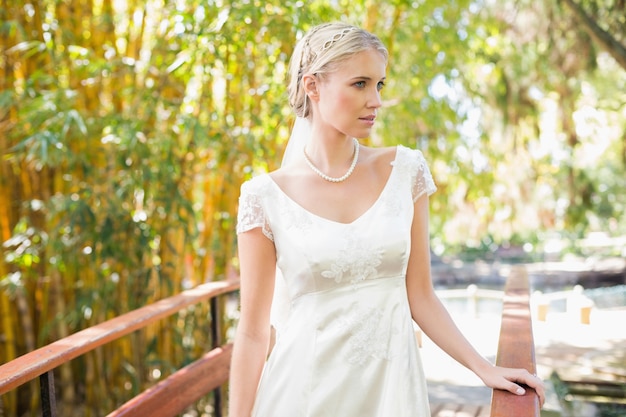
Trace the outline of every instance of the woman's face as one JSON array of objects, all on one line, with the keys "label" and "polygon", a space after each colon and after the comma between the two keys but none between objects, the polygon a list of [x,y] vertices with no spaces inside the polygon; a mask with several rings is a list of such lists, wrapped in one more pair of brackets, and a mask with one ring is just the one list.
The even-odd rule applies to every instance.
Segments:
[{"label": "woman's face", "polygon": [[318,101],[317,116],[314,111],[314,119],[325,127],[333,128],[340,133],[351,137],[362,138],[369,136],[373,127],[378,110],[381,106],[381,100],[380,91],[384,85],[386,70],[386,60],[381,53],[372,48],[354,55],[339,65],[337,69],[317,81]]}]

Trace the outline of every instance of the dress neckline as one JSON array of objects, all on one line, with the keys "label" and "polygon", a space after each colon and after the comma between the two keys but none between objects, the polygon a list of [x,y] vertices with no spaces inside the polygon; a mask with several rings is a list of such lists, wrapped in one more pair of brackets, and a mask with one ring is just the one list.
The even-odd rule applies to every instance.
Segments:
[{"label": "dress neckline", "polygon": [[358,222],[369,214],[378,205],[390,184],[396,170],[397,162],[399,155],[399,144],[396,148],[396,152],[394,158],[390,163],[392,167],[385,183],[381,191],[374,202],[362,213],[350,222],[342,222],[330,219],[314,213],[297,202],[284,191],[274,180],[269,174],[265,174],[270,182],[278,191],[282,195],[295,206],[309,215],[316,218],[329,223],[344,226],[349,226]]}]

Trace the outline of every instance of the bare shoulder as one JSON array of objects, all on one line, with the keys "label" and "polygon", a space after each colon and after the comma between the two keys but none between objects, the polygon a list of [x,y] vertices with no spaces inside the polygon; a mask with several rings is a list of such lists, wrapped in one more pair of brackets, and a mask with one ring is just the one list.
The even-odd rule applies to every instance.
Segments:
[{"label": "bare shoulder", "polygon": [[269,177],[278,185],[283,189],[289,189],[292,184],[293,183],[303,179],[309,172],[305,169],[301,163],[296,162],[296,163],[289,165],[281,167],[269,173]]},{"label": "bare shoulder", "polygon": [[397,146],[381,147],[370,147],[362,146],[361,154],[363,163],[367,164],[378,171],[381,170],[389,170],[390,164],[395,160],[397,151]]}]

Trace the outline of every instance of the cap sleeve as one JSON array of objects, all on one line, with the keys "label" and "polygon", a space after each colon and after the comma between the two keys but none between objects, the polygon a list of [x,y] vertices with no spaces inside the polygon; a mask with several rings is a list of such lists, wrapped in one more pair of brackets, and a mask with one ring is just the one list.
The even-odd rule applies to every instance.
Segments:
[{"label": "cap sleeve", "polygon": [[412,175],[412,196],[414,202],[424,194],[429,195],[433,194],[437,189],[426,161],[421,151],[417,150],[411,150],[410,160]]},{"label": "cap sleeve", "polygon": [[273,234],[270,227],[263,204],[262,188],[259,179],[255,178],[243,183],[240,190],[238,214],[237,219],[237,226],[236,228],[237,234],[243,233],[259,227],[261,228],[264,235],[269,239],[273,241]]}]

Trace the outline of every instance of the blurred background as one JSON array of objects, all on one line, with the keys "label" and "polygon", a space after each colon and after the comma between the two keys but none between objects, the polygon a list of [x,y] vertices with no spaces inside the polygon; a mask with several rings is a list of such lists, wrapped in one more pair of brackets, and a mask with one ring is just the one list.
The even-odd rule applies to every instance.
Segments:
[{"label": "blurred background", "polygon": [[[240,0],[0,0],[0,363],[87,327],[207,281],[224,279],[237,274],[235,226],[239,188],[245,179],[278,166],[294,119],[286,100],[286,66],[295,43],[312,25],[336,19],[361,26],[380,36],[390,51],[388,77],[376,130],[366,143],[377,145],[404,144],[424,151],[439,191],[431,197],[431,229],[435,284],[441,289],[477,283],[497,288],[502,282],[501,265],[515,263],[541,265],[530,270],[534,289],[625,285],[626,223],[626,6],[623,0],[346,1]],[[208,350],[207,305],[199,305],[63,366],[57,381],[63,404],[74,404],[82,415],[100,415]],[[2,397],[1,415],[24,415],[37,407],[36,395],[27,387]]]}]

